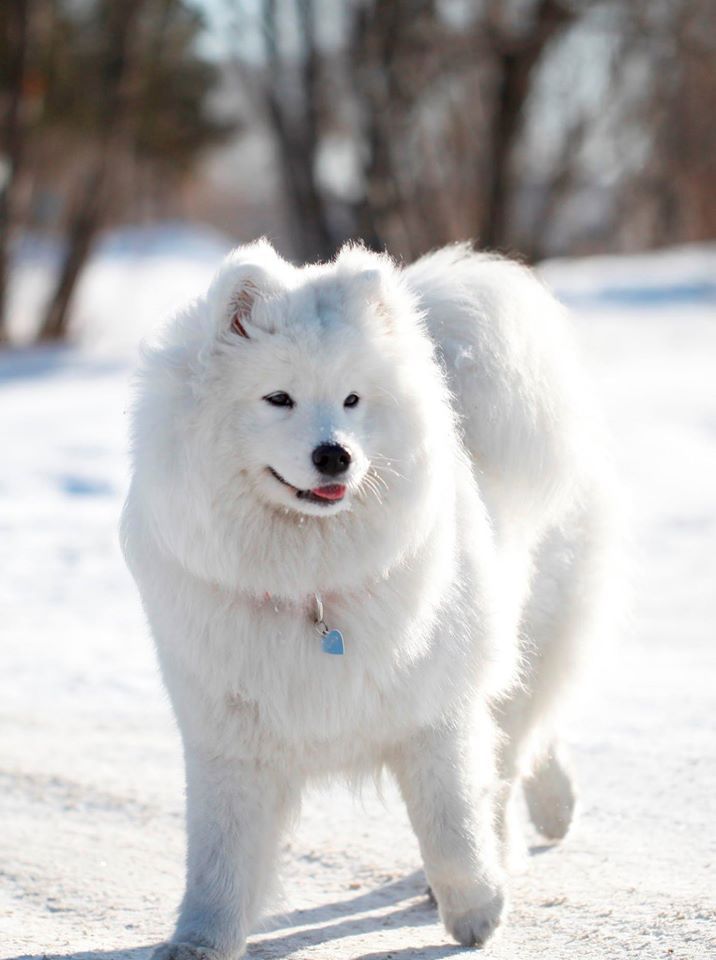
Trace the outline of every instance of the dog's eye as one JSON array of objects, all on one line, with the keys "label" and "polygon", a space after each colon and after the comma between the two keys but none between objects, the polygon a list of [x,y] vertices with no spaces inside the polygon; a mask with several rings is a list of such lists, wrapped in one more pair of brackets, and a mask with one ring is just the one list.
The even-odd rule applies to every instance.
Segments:
[{"label": "dog's eye", "polygon": [[273,406],[293,408],[295,404],[290,395],[282,391],[280,391],[263,397],[264,400]]},{"label": "dog's eye", "polygon": [[359,402],[359,396],[354,393],[350,393],[344,401],[344,407],[351,408],[357,406]]}]

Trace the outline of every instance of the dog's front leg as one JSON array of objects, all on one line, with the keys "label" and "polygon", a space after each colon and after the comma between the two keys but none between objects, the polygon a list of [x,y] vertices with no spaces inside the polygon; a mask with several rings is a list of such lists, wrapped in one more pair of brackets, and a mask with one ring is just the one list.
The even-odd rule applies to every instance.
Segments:
[{"label": "dog's front leg", "polygon": [[493,824],[495,782],[492,760],[492,728],[490,718],[484,715],[477,730],[472,722],[424,730],[402,745],[391,760],[411,821],[419,842],[427,877],[437,901],[442,919],[448,931],[463,945],[472,946],[485,943],[500,923],[505,903],[502,874]]},{"label": "dog's front leg", "polygon": [[185,749],[187,778],[187,868],[186,889],[173,939],[156,951],[153,960],[235,960],[244,953],[247,935],[257,918],[274,871],[278,843],[293,794],[285,778],[253,761],[217,756],[187,745]]}]

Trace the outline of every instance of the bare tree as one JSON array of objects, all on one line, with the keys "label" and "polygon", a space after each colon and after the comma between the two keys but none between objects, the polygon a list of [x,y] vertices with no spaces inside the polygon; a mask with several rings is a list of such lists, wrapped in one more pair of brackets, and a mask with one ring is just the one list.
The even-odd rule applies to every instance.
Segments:
[{"label": "bare tree", "polygon": [[526,103],[532,90],[535,73],[547,47],[575,18],[575,10],[560,0],[538,0],[528,26],[516,32],[501,25],[500,3],[492,3],[486,27],[488,48],[493,51],[496,86],[490,131],[485,147],[489,154],[489,178],[486,186],[483,218],[478,232],[482,243],[489,247],[499,248],[509,244],[510,236],[511,170],[514,150],[521,131]]},{"label": "bare tree", "polygon": [[[358,207],[358,227],[373,245],[396,244],[409,256],[460,235],[477,235],[484,245],[500,247],[510,244],[510,208],[516,188],[512,167],[537,69],[548,46],[576,17],[575,9],[557,0],[536,0],[530,17],[522,17],[519,24],[505,22],[504,4],[493,3],[461,30],[447,24],[433,0],[376,0],[358,11],[354,46],[355,87],[362,107],[367,159],[365,169],[366,194]],[[445,115],[438,128],[445,143],[436,143],[436,134],[427,135],[423,117],[438,110]],[[418,144],[422,155],[420,164],[406,163]],[[442,85],[448,93],[438,105],[433,93]],[[463,172],[466,167],[474,170],[472,183],[466,183]],[[471,212],[472,220],[466,224],[465,213]],[[453,157],[448,143],[459,151]],[[405,149],[406,139],[414,149]]]},{"label": "bare tree", "polygon": [[65,337],[71,299],[81,272],[89,255],[95,237],[104,220],[113,177],[115,158],[121,155],[120,147],[131,115],[130,75],[131,71],[133,27],[146,0],[125,0],[117,4],[107,0],[102,9],[105,19],[106,49],[96,93],[98,104],[99,128],[93,159],[81,188],[77,191],[70,209],[66,252],[60,269],[59,278],[44,318],[39,339],[44,340],[59,340]]},{"label": "bare tree", "polygon": [[[323,89],[324,62],[317,45],[316,30],[316,6],[313,0],[261,0],[255,17],[252,5],[243,0],[223,0],[233,27],[229,55],[234,72],[255,113],[270,130],[280,175],[282,199],[287,209],[292,248],[301,259],[325,258],[331,255],[338,240],[328,201],[318,182],[317,167],[325,117]],[[259,68],[247,61],[243,45],[245,25],[257,21],[262,45],[263,63]],[[296,25],[289,52],[284,43],[287,20]]]},{"label": "bare tree", "polygon": [[625,186],[646,199],[651,211],[652,243],[660,244],[677,241],[700,241],[714,237],[716,230],[716,131],[704,113],[716,96],[716,22],[713,5],[707,0],[677,0],[670,10],[670,16],[660,27],[658,34],[652,29],[652,43],[647,51],[650,62],[650,83],[646,96],[638,106],[651,148],[642,173],[641,192],[633,179]]},{"label": "bare tree", "polygon": [[295,0],[299,27],[300,45],[296,63],[286,63],[279,54],[280,18],[276,0],[263,0],[262,20],[266,57],[266,71],[263,89],[267,114],[275,139],[291,215],[294,243],[300,256],[307,259],[331,256],[335,245],[325,200],[317,184],[316,169],[321,137],[320,120],[321,95],[320,58],[316,45],[315,12],[313,0]]},{"label": "bare tree", "polygon": [[[329,56],[316,42],[316,16],[322,13],[321,0],[263,0],[264,63],[244,70],[244,80],[259,78],[258,110],[274,134],[279,168],[292,219],[295,253],[303,258],[328,255],[345,236],[359,237],[370,246],[410,258],[440,243],[471,236],[487,247],[515,249],[531,258],[542,254],[550,223],[568,222],[571,201],[583,188],[602,210],[585,229],[582,242],[599,246],[614,238],[617,221],[631,218],[636,204],[643,222],[647,196],[651,199],[652,234],[703,237],[713,229],[713,125],[704,122],[703,107],[716,93],[716,46],[709,0],[681,0],[657,5],[641,0],[625,5],[616,0],[486,0],[483,4],[461,5],[461,22],[438,0],[359,0],[344,7],[344,35]],[[573,33],[593,39],[606,28],[612,35],[610,50],[616,50],[614,76],[604,60],[609,111],[576,105],[559,136],[562,144],[549,169],[533,167],[525,181],[524,144],[542,73],[556,51],[565,50]],[[638,129],[654,145],[642,169],[629,170],[626,158],[618,170],[626,199],[623,203],[615,179],[602,184],[582,161],[593,146],[619,154],[618,139]],[[328,157],[329,133],[340,129],[361,174],[352,196],[335,197],[319,180],[317,157]],[[651,64],[648,83],[628,84],[623,64],[641,59]],[[639,88],[638,116],[622,108],[634,93]],[[251,5],[234,0],[231,6],[248,14]]]},{"label": "bare tree", "polygon": [[[407,258],[460,236],[478,235],[482,242],[498,246],[508,243],[510,205],[515,185],[510,167],[522,127],[524,111],[544,51],[576,15],[566,0],[533,0],[531,14],[515,24],[494,1],[484,10],[475,9],[463,28],[455,27],[436,0],[371,0],[346,5],[345,33],[329,69],[343,74],[343,88],[326,92],[329,66],[316,41],[316,17],[321,0],[261,0],[264,64],[254,69],[237,57],[244,89],[260,91],[254,103],[272,131],[283,187],[291,214],[295,251],[301,258],[329,255],[345,236],[357,237],[377,250],[386,246]],[[349,201],[331,197],[318,181],[318,158],[327,130],[340,126],[339,116],[353,115],[352,145],[361,173],[360,196]],[[226,0],[229,8],[246,22],[250,7],[241,0]],[[298,25],[296,44],[280,42],[292,21]],[[342,205],[342,229],[336,229],[336,209]]]},{"label": "bare tree", "polygon": [[439,51],[444,46],[433,0],[375,0],[375,4],[359,7],[356,14],[352,50],[352,67],[362,126],[362,149],[364,157],[364,195],[356,206],[356,232],[368,245],[380,249],[388,244],[410,255],[421,231],[413,216],[414,186],[407,178],[401,162],[403,144],[410,128],[411,117],[427,82],[425,56],[429,49]]},{"label": "bare tree", "polygon": [[23,154],[24,137],[22,110],[28,43],[29,0],[5,0],[1,14],[2,24],[6,30],[1,44],[6,53],[3,112],[0,118],[0,342],[7,340],[6,325],[7,285],[10,236],[13,223],[15,196]]}]

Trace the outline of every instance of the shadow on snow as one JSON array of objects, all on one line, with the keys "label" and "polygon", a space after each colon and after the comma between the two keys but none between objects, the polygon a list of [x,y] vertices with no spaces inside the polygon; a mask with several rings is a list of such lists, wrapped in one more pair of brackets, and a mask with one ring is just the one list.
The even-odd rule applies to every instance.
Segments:
[{"label": "shadow on snow", "polygon": [[[434,924],[437,920],[436,909],[428,898],[423,872],[418,870],[409,876],[346,900],[273,916],[263,922],[260,931],[251,938],[246,960],[281,960],[289,957],[295,952],[345,938],[405,927],[416,927]],[[354,960],[438,960],[452,956],[465,948],[443,943],[434,945],[395,947],[356,956]],[[114,950],[76,952],[69,954],[47,952],[40,954],[16,956],[7,960],[148,960],[156,943],[139,947]],[[281,934],[287,927],[290,932]]]}]

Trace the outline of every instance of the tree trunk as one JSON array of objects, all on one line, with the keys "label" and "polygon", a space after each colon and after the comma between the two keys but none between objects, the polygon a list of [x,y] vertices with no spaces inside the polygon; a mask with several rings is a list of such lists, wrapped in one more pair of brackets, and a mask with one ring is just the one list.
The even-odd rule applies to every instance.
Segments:
[{"label": "tree trunk", "polygon": [[302,259],[326,258],[332,255],[335,245],[324,200],[318,188],[315,177],[317,155],[320,142],[320,129],[318,112],[319,60],[315,37],[314,9],[312,0],[297,0],[297,14],[304,59],[300,77],[302,111],[297,115],[290,115],[285,106],[281,80],[284,72],[278,47],[278,20],[275,0],[264,0],[263,14],[267,69],[266,85],[263,92],[267,114],[275,140],[291,222],[291,230],[296,254]]},{"label": "tree trunk", "polygon": [[146,0],[126,0],[122,3],[107,0],[107,19],[106,30],[109,43],[98,95],[101,99],[103,124],[94,162],[82,190],[77,193],[70,215],[66,236],[66,249],[57,284],[48,306],[39,337],[43,342],[66,339],[72,298],[80,275],[91,252],[94,240],[106,217],[114,162],[125,134],[130,108],[127,81],[131,66],[131,54],[130,49],[135,21]]},{"label": "tree trunk", "polygon": [[356,14],[353,42],[353,58],[354,84],[359,100],[367,149],[364,169],[365,193],[354,207],[357,235],[371,248],[381,250],[388,245],[401,247],[408,258],[415,252],[412,248],[414,240],[407,221],[408,203],[395,159],[395,144],[404,134],[407,113],[421,91],[408,70],[403,77],[397,63],[402,47],[411,49],[414,39],[411,34],[420,17],[434,16],[432,0],[376,0],[375,5],[359,8]]},{"label": "tree trunk", "polygon": [[22,99],[27,52],[29,0],[5,0],[7,6],[5,15],[8,32],[6,48],[11,51],[11,62],[7,64],[8,84],[7,104],[1,124],[0,161],[3,167],[0,171],[0,343],[7,341],[6,314],[11,231],[13,222],[15,191],[22,160],[23,148]]},{"label": "tree trunk", "polygon": [[66,252],[58,282],[44,318],[40,339],[44,341],[60,341],[66,338],[70,303],[80,275],[89,256],[94,239],[101,223],[103,206],[100,195],[103,188],[105,172],[103,167],[98,166],[87,179],[82,191],[77,197],[66,235]]},{"label": "tree trunk", "polygon": [[523,109],[531,91],[534,71],[548,43],[574,19],[574,11],[565,6],[558,0],[539,0],[531,29],[526,36],[515,39],[502,35],[496,30],[491,36],[497,51],[497,89],[491,126],[489,175],[480,241],[483,246],[495,248],[503,247],[508,243],[511,194],[511,162],[515,145],[521,128]]}]

